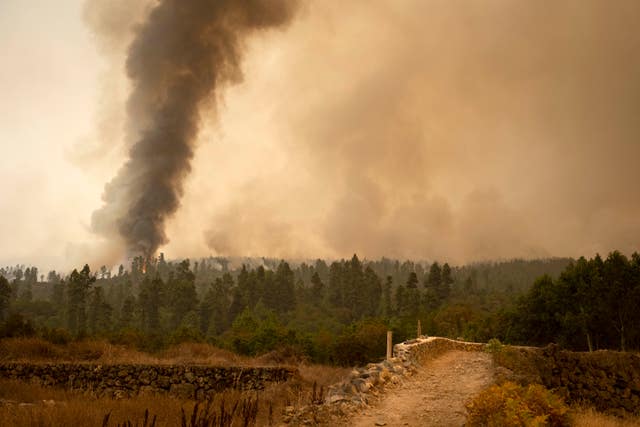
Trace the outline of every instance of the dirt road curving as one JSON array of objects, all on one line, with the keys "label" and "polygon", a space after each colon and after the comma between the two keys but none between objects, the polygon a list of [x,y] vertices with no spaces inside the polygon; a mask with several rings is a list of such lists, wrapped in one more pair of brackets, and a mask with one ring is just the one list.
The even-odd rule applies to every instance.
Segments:
[{"label": "dirt road curving", "polygon": [[428,363],[414,376],[406,380],[404,384],[389,391],[376,403],[347,421],[346,425],[358,427],[383,426],[433,426],[442,427],[463,425],[466,418],[465,402],[494,382],[494,371],[491,357],[488,353],[475,352],[451,351]]}]

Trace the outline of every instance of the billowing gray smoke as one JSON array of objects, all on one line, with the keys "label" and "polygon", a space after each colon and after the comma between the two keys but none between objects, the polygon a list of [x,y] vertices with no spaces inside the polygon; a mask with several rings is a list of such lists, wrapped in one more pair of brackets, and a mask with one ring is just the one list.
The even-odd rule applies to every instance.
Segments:
[{"label": "billowing gray smoke", "polygon": [[219,90],[224,86],[241,80],[240,64],[245,37],[254,32],[284,25],[290,21],[296,9],[295,0],[161,0],[151,11],[148,18],[138,31],[128,53],[126,71],[133,84],[127,107],[128,118],[127,130],[132,134],[133,140],[127,160],[113,180],[106,185],[103,197],[104,205],[92,215],[92,226],[95,231],[110,239],[120,235],[130,256],[138,255],[151,256],[167,239],[164,228],[166,220],[178,209],[183,191],[183,182],[189,171],[199,124],[199,109],[206,103],[214,103],[220,96]]}]

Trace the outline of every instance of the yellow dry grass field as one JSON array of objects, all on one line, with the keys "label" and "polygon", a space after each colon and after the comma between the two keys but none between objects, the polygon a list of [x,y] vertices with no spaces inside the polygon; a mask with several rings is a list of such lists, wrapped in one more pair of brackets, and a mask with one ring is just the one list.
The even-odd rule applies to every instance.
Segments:
[{"label": "yellow dry grass field", "polygon": [[633,417],[621,418],[610,415],[607,415],[596,411],[592,408],[577,408],[572,414],[572,424],[576,427],[640,427],[640,417]]},{"label": "yellow dry grass field", "polygon": [[[149,425],[155,417],[155,426],[170,426],[181,425],[183,413],[189,423],[197,402],[163,395],[141,395],[128,399],[94,398],[83,392],[50,388],[18,381],[0,379],[0,426],[91,426],[102,425],[108,414],[108,426],[117,426],[129,422],[133,425],[144,425],[145,411]],[[84,362],[114,364],[190,364],[224,366],[262,366],[274,364],[270,356],[255,358],[242,357],[206,344],[182,344],[155,354],[149,354],[103,341],[76,342],[65,345],[57,345],[38,339],[7,339],[0,341],[0,362],[17,361],[36,363],[55,362]],[[219,417],[223,414],[230,416],[240,425],[244,424],[247,411],[246,405],[258,403],[251,425],[277,425],[286,406],[298,407],[310,404],[316,394],[326,387],[339,381],[349,373],[348,369],[317,365],[299,364],[300,377],[282,384],[273,384],[258,392],[242,392],[230,390],[217,394],[211,403],[208,413]],[[205,404],[200,404],[198,415],[203,420]]]},{"label": "yellow dry grass field", "polygon": [[240,356],[229,351],[217,348],[208,344],[196,343],[183,343],[153,354],[143,352],[121,345],[112,344],[105,340],[92,340],[73,342],[66,344],[56,344],[37,338],[8,338],[0,340],[0,363],[5,361],[40,363],[49,362],[86,362],[110,364],[128,363],[133,364],[196,364],[222,366],[244,366],[269,364],[267,360],[262,360]]}]

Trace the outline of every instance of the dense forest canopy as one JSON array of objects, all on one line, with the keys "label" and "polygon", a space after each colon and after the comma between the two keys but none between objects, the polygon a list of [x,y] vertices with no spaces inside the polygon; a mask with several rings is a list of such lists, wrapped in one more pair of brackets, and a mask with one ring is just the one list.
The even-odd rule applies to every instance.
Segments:
[{"label": "dense forest canopy", "polygon": [[93,273],[88,266],[64,276],[54,271],[41,275],[36,267],[13,266],[0,269],[0,316],[3,322],[0,334],[7,336],[38,334],[57,343],[84,337],[98,337],[151,350],[182,341],[208,341],[249,356],[275,350],[293,352],[318,362],[344,364],[362,363],[383,355],[385,332],[392,329],[397,341],[415,336],[418,319],[424,333],[483,342],[496,337],[506,342],[543,345],[551,341],[578,350],[603,348],[640,349],[640,334],[633,327],[639,320],[636,308],[640,300],[640,257],[635,253],[630,259],[615,251],[604,260],[597,256],[592,260],[559,258],[540,260],[515,260],[454,266],[448,264],[390,260],[360,260],[355,254],[350,260],[298,262],[262,258],[236,260],[220,257],[191,260],[167,261],[162,253],[157,259],[134,258],[129,266],[112,271],[104,267]]}]

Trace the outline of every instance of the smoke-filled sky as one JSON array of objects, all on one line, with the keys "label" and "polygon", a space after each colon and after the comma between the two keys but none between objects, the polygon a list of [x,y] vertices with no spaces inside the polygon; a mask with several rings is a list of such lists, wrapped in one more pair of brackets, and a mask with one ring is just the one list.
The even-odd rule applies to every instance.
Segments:
[{"label": "smoke-filled sky", "polygon": [[[178,209],[165,226],[169,243],[159,248],[169,256],[246,255],[280,257],[344,257],[352,254],[461,262],[499,258],[592,255],[618,249],[628,253],[640,249],[640,34],[640,5],[637,1],[573,0],[556,1],[468,0],[326,0],[304,1],[288,26],[246,37],[238,77],[200,108],[199,133]],[[5,152],[0,157],[0,263],[35,263],[43,267],[67,268],[87,261],[96,264],[121,261],[123,252],[91,228],[92,213],[101,208],[104,186],[118,174],[132,142],[125,110],[131,90],[125,66],[129,46],[155,2],[151,0],[30,1],[4,0],[0,4],[0,136]]]}]

